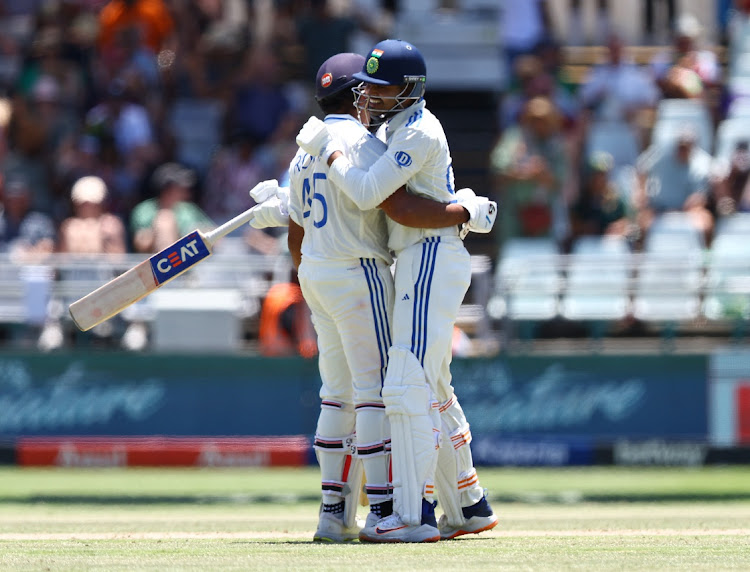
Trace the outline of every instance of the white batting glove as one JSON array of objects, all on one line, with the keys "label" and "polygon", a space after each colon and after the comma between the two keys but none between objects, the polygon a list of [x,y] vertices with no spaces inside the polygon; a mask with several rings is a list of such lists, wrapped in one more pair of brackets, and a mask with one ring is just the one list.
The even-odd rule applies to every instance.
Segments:
[{"label": "white batting glove", "polygon": [[497,213],[497,207],[496,203],[483,196],[477,196],[472,189],[468,188],[457,190],[456,195],[457,202],[463,206],[469,213],[469,221],[463,224],[461,228],[460,235],[462,239],[470,232],[485,233],[489,233],[493,228]]},{"label": "white batting glove", "polygon": [[277,195],[277,191],[279,188],[278,181],[274,179],[263,181],[254,186],[249,192],[250,195],[256,203],[262,203],[272,197]]},{"label": "white batting glove", "polygon": [[276,195],[255,206],[251,209],[254,215],[249,224],[252,228],[261,229],[272,227],[284,227],[288,225],[289,219],[289,213],[288,209],[289,203],[289,189],[285,187],[278,187]]},{"label": "white batting glove", "polygon": [[316,117],[312,115],[303,126],[296,137],[296,141],[300,148],[311,156],[315,157],[319,156],[325,160],[336,150],[338,150],[338,145],[333,141],[331,136],[325,123]]}]

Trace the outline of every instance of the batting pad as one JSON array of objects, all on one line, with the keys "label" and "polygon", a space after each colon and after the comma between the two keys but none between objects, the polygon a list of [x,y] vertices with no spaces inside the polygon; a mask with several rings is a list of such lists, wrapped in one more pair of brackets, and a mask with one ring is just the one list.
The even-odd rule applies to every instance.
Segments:
[{"label": "batting pad", "polygon": [[358,525],[356,518],[361,485],[363,480],[363,464],[356,456],[351,458],[351,465],[348,474],[346,484],[346,493],[344,496],[345,505],[344,516],[344,525],[348,528],[354,528]]},{"label": "batting pad", "polygon": [[358,482],[351,486],[349,477],[356,454],[355,436],[354,432],[355,418],[353,407],[347,404],[336,404],[332,402],[325,402],[320,411],[314,442],[314,449],[321,473],[321,485],[324,503],[334,503],[337,498],[346,498],[353,488],[358,491],[359,486]]},{"label": "batting pad", "polygon": [[422,497],[432,503],[433,476],[437,459],[435,443],[435,429],[431,413],[431,397],[423,369],[414,355],[404,348],[392,347],[389,352],[389,363],[382,393],[390,426],[391,437],[394,496],[394,508],[406,525],[421,525]]},{"label": "batting pad", "polygon": [[440,406],[440,418],[443,438],[438,456],[436,472],[436,482],[440,504],[450,524],[456,526],[464,522],[462,507],[469,507],[482,499],[483,495],[473,463],[471,451],[469,445],[472,439],[469,425],[455,395]]},{"label": "batting pad", "polygon": [[380,403],[381,408],[356,406],[357,455],[361,459],[366,477],[366,486],[367,494],[370,504],[378,503],[392,498],[392,488],[389,482],[389,469],[390,457],[387,453],[385,444],[387,420],[384,409]]}]

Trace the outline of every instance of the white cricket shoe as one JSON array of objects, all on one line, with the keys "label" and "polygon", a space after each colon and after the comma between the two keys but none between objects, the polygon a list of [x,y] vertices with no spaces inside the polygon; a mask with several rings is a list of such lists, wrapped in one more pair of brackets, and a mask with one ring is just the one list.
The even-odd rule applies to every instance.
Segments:
[{"label": "white cricket shoe", "polygon": [[390,515],[377,521],[374,526],[366,527],[359,532],[359,540],[363,542],[382,543],[412,543],[435,542],[440,541],[440,532],[436,527],[428,524],[414,525],[408,525],[403,522],[397,512]]},{"label": "white cricket shoe", "polygon": [[374,512],[369,512],[367,515],[363,528],[371,528],[375,526],[380,519],[377,514],[373,513]]},{"label": "white cricket shoe", "polygon": [[313,538],[313,542],[322,542],[337,543],[348,542],[358,539],[359,529],[350,529],[345,527],[343,521],[339,518],[329,513],[320,512],[318,527]]}]

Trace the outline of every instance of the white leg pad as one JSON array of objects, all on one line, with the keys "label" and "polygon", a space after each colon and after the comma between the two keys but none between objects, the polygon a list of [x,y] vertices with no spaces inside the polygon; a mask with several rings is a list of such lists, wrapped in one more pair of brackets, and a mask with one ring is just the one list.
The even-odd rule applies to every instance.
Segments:
[{"label": "white leg pad", "polygon": [[436,472],[436,480],[440,504],[450,524],[456,526],[462,524],[464,520],[461,508],[470,506],[481,500],[483,493],[474,467],[470,448],[471,436],[470,427],[455,395],[440,406],[440,416],[443,438],[441,444]]},{"label": "white leg pad", "polygon": [[363,481],[363,462],[355,456],[352,460],[347,480],[346,493],[344,497],[345,504],[344,519],[344,526],[347,528],[355,528],[357,525],[357,512],[359,501],[360,488]]},{"label": "white leg pad", "polygon": [[392,499],[392,487],[389,477],[390,450],[386,450],[387,421],[383,405],[381,402],[377,408],[374,404],[363,404],[355,406],[356,414],[357,454],[362,462],[366,477],[366,492],[371,505]]},{"label": "white leg pad", "polygon": [[354,411],[351,405],[329,402],[321,407],[314,443],[314,448],[321,473],[321,485],[324,502],[332,504],[341,500],[345,501],[344,521],[351,520],[351,526],[356,525],[356,512],[362,475],[361,461],[357,458],[354,428]]},{"label": "white leg pad", "polygon": [[437,457],[435,436],[436,432],[431,414],[431,393],[428,387],[424,371],[416,357],[406,349],[393,346],[389,352],[389,363],[382,393],[390,426],[391,437],[394,496],[394,509],[406,525],[421,525],[422,499],[432,500],[434,474]]}]

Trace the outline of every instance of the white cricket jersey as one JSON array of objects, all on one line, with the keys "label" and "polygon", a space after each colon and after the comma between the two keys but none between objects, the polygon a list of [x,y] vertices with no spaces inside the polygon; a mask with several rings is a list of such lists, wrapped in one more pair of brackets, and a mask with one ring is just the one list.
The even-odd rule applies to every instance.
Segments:
[{"label": "white cricket jersey", "polygon": [[[327,261],[366,258],[377,258],[389,265],[393,261],[387,245],[386,215],[378,208],[361,209],[349,198],[331,183],[325,162],[306,154],[300,148],[290,164],[290,216],[294,222],[303,227],[305,232],[300,251],[306,261]],[[350,115],[327,115],[325,122],[333,138],[342,145],[342,149],[358,168],[367,169],[382,155],[386,146]]]},{"label": "white cricket jersey", "polygon": [[[333,162],[329,170],[329,179],[340,188],[362,209],[370,209],[379,205],[404,184],[409,192],[443,203],[449,203],[455,200],[454,175],[449,147],[441,122],[424,106],[426,101],[422,101],[393,116],[386,125],[387,151],[367,170],[355,164],[352,157],[346,154]],[[458,236],[458,227],[438,229],[424,229],[405,227],[388,219],[389,247],[397,253],[406,247],[430,236]]]}]

